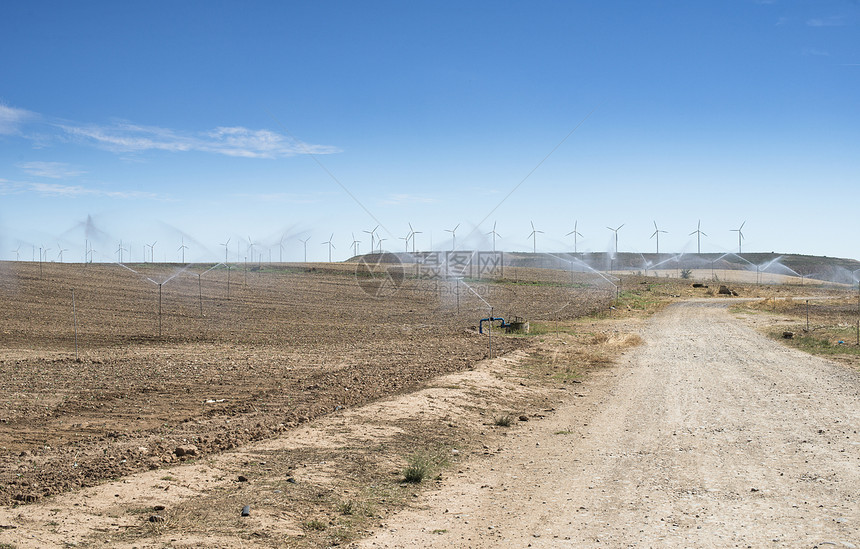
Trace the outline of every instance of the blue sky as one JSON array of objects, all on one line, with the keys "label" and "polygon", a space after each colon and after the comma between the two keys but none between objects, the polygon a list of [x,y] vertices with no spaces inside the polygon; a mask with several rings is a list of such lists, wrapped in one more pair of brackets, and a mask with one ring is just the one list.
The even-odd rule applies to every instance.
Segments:
[{"label": "blue sky", "polygon": [[501,2],[7,2],[0,18],[0,259],[32,259],[34,246],[49,248],[48,260],[82,260],[86,235],[94,241],[95,260],[115,260],[120,239],[134,262],[142,260],[146,243],[156,242],[156,261],[177,261],[184,240],[187,260],[223,259],[226,239],[231,262],[248,254],[248,240],[274,260],[301,260],[306,237],[309,260],[327,260],[326,241],[333,232],[334,260],[351,256],[353,235],[369,250],[367,231],[379,224],[385,248],[401,251],[410,222],[417,231],[417,249],[452,247],[450,229],[457,225],[457,248],[486,248],[495,222],[503,250],[531,250],[531,221],[539,231],[537,250],[551,252],[573,248],[569,233],[577,222],[580,250],[606,251],[613,247],[609,226],[619,226],[620,251],[655,252],[654,221],[661,227],[660,252],[695,252],[693,232],[701,218],[704,252],[737,251],[737,227],[744,222],[744,251],[771,251],[859,258],[860,196],[860,5],[856,1],[715,0],[711,1]]}]

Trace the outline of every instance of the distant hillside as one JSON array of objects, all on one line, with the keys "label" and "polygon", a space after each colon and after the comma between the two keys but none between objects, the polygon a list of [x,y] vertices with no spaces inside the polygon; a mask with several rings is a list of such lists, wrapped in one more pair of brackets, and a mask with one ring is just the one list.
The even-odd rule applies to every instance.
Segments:
[{"label": "distant hillside", "polygon": [[[758,271],[849,284],[857,282],[860,271],[860,260],[805,255],[752,252],[739,255],[734,253],[676,254],[635,253],[621,252],[616,255],[603,252],[590,252],[575,254],[568,252],[551,253],[499,252],[504,257],[504,267],[511,267],[611,271],[624,271],[637,272],[688,269],[741,270]],[[406,254],[401,252],[388,254],[366,254],[352,258],[347,261],[396,261],[395,256],[403,263],[419,263],[429,252]],[[437,259],[443,261],[447,254],[455,253],[460,258],[471,253],[467,251],[448,252],[440,251]],[[491,252],[479,252],[486,255]]]}]

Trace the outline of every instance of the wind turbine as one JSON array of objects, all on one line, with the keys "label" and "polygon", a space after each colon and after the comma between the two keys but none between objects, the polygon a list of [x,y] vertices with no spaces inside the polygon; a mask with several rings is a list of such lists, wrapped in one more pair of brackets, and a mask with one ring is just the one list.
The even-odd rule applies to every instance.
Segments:
[{"label": "wind turbine", "polygon": [[249,245],[248,248],[248,252],[251,257],[251,263],[253,264],[254,259],[253,252],[253,251],[255,244],[252,240],[250,236],[248,238]]},{"label": "wind turbine", "polygon": [[738,229],[733,229],[730,231],[734,232],[737,232],[738,234],[739,251],[738,254],[741,254],[741,250],[742,246],[741,247],[742,240],[744,237],[742,231],[743,226],[744,226],[746,221],[744,221]]},{"label": "wind turbine", "polygon": [[459,223],[452,229],[445,229],[446,232],[448,232],[452,233],[452,239],[453,237],[452,246],[452,250],[453,252],[456,248],[456,231],[460,224]]},{"label": "wind turbine", "polygon": [[412,228],[411,223],[409,223],[410,231],[411,231],[412,245],[412,251],[413,255],[416,252],[415,235],[423,233],[420,231],[415,231],[413,227]]},{"label": "wind turbine", "polygon": [[667,231],[659,229],[655,221],[654,220],[654,224],[655,230],[652,234],[650,238],[652,238],[656,237],[656,252],[658,256],[659,254],[659,234],[662,233],[667,233]]},{"label": "wind turbine", "polygon": [[487,235],[492,235],[493,239],[493,251],[495,254],[496,248],[496,239],[497,237],[501,238],[501,234],[500,236],[496,231],[497,223],[497,221],[494,221],[493,229],[489,232],[488,231]]},{"label": "wind turbine", "polygon": [[700,226],[701,228],[701,222],[699,219],[697,226],[697,230],[694,231],[690,233],[690,237],[691,236],[696,233],[697,237],[697,254],[701,254],[700,241],[700,239],[702,235],[707,236],[707,234],[701,231]]},{"label": "wind turbine", "polygon": [[533,253],[536,254],[536,238],[537,234],[542,234],[543,232],[544,231],[539,231],[535,229],[533,222],[534,221],[530,221],[532,229],[532,231],[528,237],[533,239]]},{"label": "wind turbine", "polygon": [[11,250],[16,254],[16,261],[19,261],[20,259],[20,254],[19,254],[21,245],[20,247],[20,244],[15,250]]},{"label": "wind turbine", "polygon": [[577,227],[578,221],[575,221],[573,231],[570,232],[565,235],[566,236],[574,235],[574,254],[578,253],[577,246],[577,237],[582,237],[582,235],[577,231]]},{"label": "wind turbine", "polygon": [[387,238],[379,237],[377,237],[378,251],[380,253],[382,253],[383,249],[382,245],[383,241],[387,240]]},{"label": "wind turbine", "polygon": [[624,225],[623,223],[616,228],[608,227],[606,228],[613,232],[614,232],[615,244],[615,253],[617,256],[618,252],[618,232]]},{"label": "wind turbine", "polygon": [[286,237],[286,235],[282,234],[282,235],[278,242],[279,248],[279,263],[283,263],[283,253],[284,241]]},{"label": "wind turbine", "polygon": [[[123,263],[122,251],[123,253],[124,249],[122,246],[122,241],[120,241],[117,249],[116,252],[118,255],[118,261],[119,263]],[[47,249],[46,252],[47,254]]]},{"label": "wind turbine", "polygon": [[401,240],[405,240],[405,253],[409,254],[408,253],[409,247],[409,241],[411,237],[411,232],[404,237],[397,237]]},{"label": "wind turbine", "polygon": [[158,241],[154,241],[152,244],[146,245],[150,248],[150,252],[151,262],[154,263],[154,247],[157,242]]},{"label": "wind turbine", "polygon": [[354,256],[358,256],[359,254],[359,247],[360,241],[358,241],[355,237],[354,233],[352,233],[353,240],[351,244],[354,250]]},{"label": "wind turbine", "polygon": [[228,237],[227,241],[225,243],[221,243],[219,244],[225,247],[225,260],[224,264],[227,265],[228,263],[228,246],[230,242],[231,238],[232,237]]},{"label": "wind turbine", "polygon": [[58,258],[60,263],[63,263],[63,253],[64,251],[68,251],[67,249],[63,249],[59,242],[58,243],[58,249],[59,247]]},{"label": "wind turbine", "polygon": [[375,228],[370,231],[364,230],[363,231],[371,236],[371,253],[374,253],[375,249],[375,233],[379,227],[379,225],[378,224]]},{"label": "wind turbine", "polygon": [[185,264],[185,250],[189,248],[184,244],[184,237],[182,237],[180,246],[177,250],[181,252],[181,260],[182,264]]},{"label": "wind turbine", "polygon": [[329,240],[325,242],[321,243],[324,245],[328,245],[329,249],[329,263],[333,262],[332,261],[331,254],[332,248],[336,248],[335,247],[332,241],[333,237],[333,233],[332,233]]},{"label": "wind turbine", "polygon": [[303,243],[304,249],[304,262],[307,263],[307,244],[310,239],[310,237],[307,238],[303,240],[302,239],[298,239]]}]

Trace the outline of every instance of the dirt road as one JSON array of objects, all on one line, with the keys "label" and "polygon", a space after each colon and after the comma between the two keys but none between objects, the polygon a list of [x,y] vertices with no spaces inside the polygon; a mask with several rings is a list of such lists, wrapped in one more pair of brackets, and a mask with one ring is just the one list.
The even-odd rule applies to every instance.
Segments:
[{"label": "dirt road", "polygon": [[581,395],[548,419],[520,424],[500,452],[451,476],[442,488],[384,524],[375,537],[360,542],[363,547],[860,547],[860,377],[857,372],[783,347],[761,336],[717,302],[687,302],[670,307],[649,322],[642,333],[645,344],[623,357],[619,365],[581,387]]}]

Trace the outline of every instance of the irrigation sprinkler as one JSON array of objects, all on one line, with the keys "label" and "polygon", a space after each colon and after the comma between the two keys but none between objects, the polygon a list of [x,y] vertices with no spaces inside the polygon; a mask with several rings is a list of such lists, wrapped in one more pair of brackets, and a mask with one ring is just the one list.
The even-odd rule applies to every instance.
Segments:
[{"label": "irrigation sprinkler", "polygon": [[78,331],[77,327],[76,306],[75,294],[74,289],[71,289],[73,306],[73,311],[75,343],[75,360],[77,361],[79,360],[78,347]]},{"label": "irrigation sprinkler", "polygon": [[227,266],[227,294],[226,299],[229,300],[230,298],[230,275],[231,267],[228,263]]},{"label": "irrigation sprinkler", "polygon": [[[488,357],[491,361],[492,357],[492,319],[488,324]],[[489,318],[491,319],[495,316],[493,314],[493,309],[491,306]]]},{"label": "irrigation sprinkler", "polygon": [[158,283],[158,311],[159,333],[159,338],[163,337],[162,336],[162,287],[163,283]]},{"label": "irrigation sprinkler", "polygon": [[806,331],[809,332],[809,301],[810,300],[806,299]]}]

